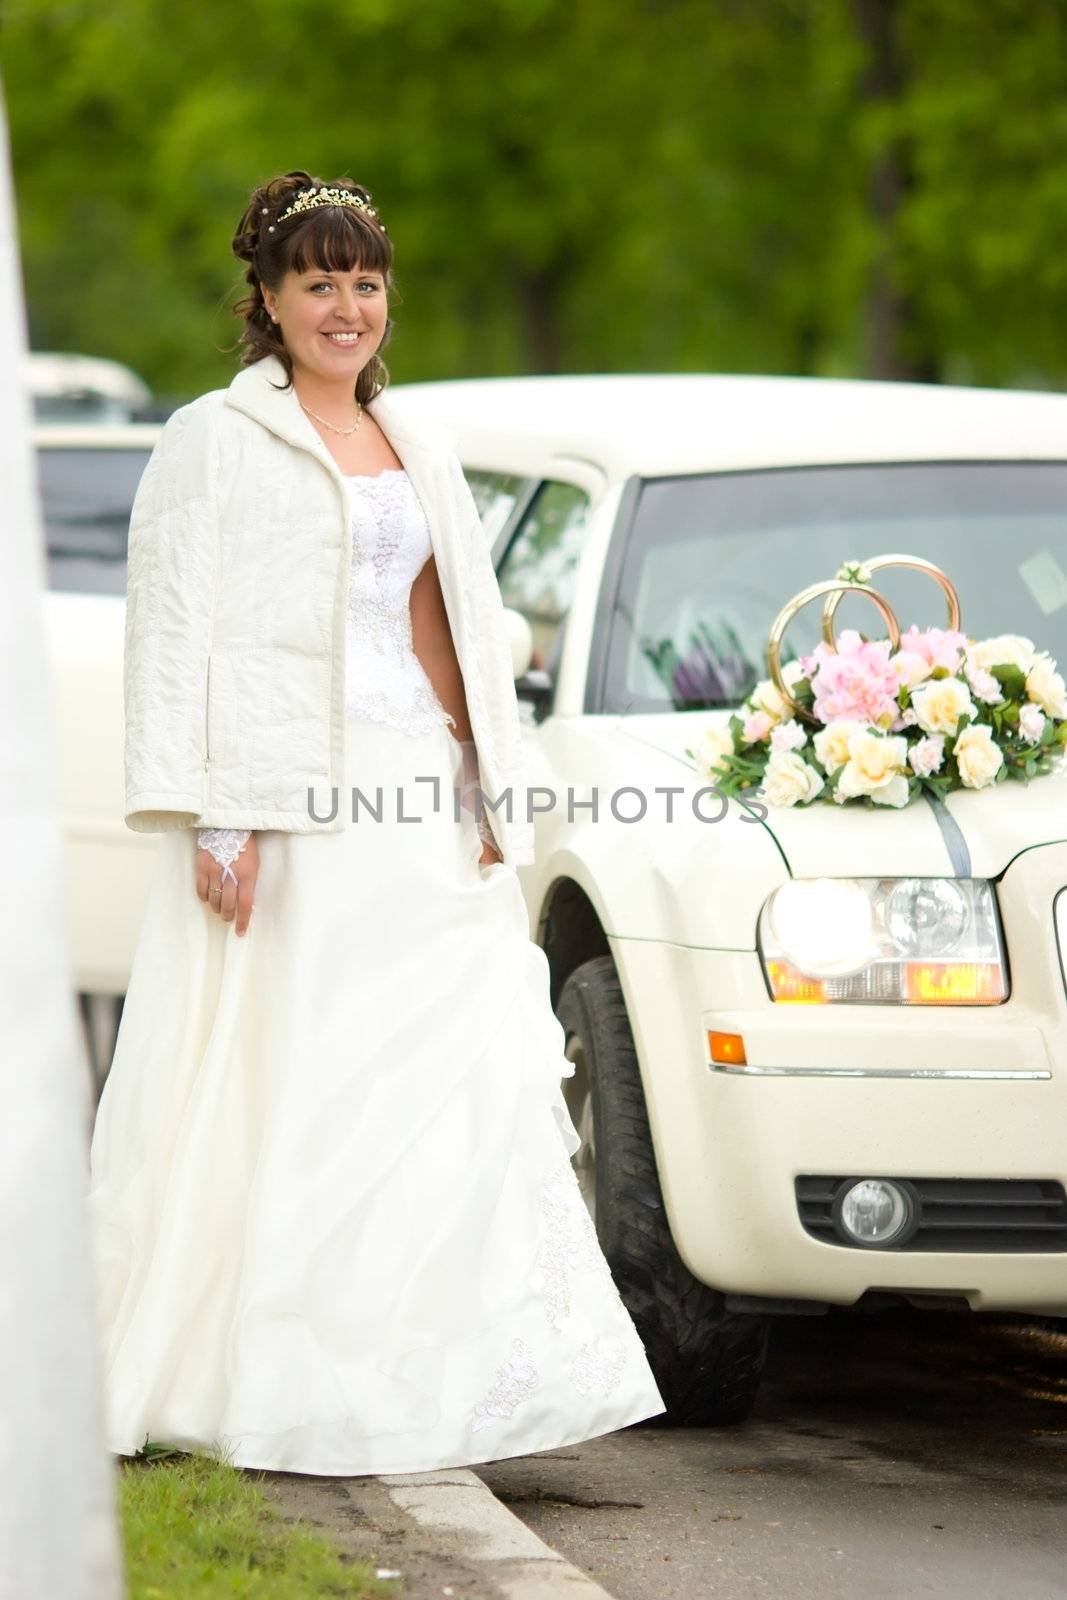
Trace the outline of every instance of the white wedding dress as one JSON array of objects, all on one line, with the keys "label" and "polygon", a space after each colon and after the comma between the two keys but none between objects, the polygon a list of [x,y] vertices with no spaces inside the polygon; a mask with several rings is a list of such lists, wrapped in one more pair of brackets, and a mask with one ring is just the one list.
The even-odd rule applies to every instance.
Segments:
[{"label": "white wedding dress", "polygon": [[564,1034],[550,1006],[547,958],[532,939],[517,873],[502,862],[480,865],[481,842],[471,810],[453,808],[463,752],[411,644],[409,589],[432,549],[420,504],[403,469],[349,478],[354,544],[347,647],[346,809],[361,790],[359,818],[337,833],[262,832],[254,915],[243,939],[195,896],[195,831],[162,834],[112,1064],[100,1101],[92,1142],[89,1204],[103,1342],[108,1445],[125,1456],[152,1442],[219,1451],[238,1466],[343,1475],[422,1471],[536,1452],[600,1435],[665,1411],[642,1346],[601,1253],[569,1160],[579,1142],[562,1094]]}]

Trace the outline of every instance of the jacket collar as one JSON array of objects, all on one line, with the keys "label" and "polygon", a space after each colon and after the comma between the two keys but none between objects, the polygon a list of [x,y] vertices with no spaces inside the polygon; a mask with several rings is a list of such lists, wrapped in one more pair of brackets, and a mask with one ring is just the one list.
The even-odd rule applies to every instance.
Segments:
[{"label": "jacket collar", "polygon": [[[292,387],[278,387],[286,384],[286,368],[277,356],[269,355],[238,371],[225,393],[225,403],[248,415],[294,446],[308,450],[336,476],[341,475],[333,458],[303,410]],[[408,415],[387,387],[366,405],[406,468],[423,458],[441,460],[455,447],[456,435],[433,422]]]}]

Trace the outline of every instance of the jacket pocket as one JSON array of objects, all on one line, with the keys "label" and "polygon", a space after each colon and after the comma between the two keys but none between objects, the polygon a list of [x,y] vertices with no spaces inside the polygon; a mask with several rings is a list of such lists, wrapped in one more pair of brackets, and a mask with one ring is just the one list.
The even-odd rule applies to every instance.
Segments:
[{"label": "jacket pocket", "polygon": [[205,738],[204,762],[205,768],[210,764],[211,756],[211,709],[210,680],[212,659],[210,654],[207,659],[207,665],[205,679],[205,703],[204,716]]}]

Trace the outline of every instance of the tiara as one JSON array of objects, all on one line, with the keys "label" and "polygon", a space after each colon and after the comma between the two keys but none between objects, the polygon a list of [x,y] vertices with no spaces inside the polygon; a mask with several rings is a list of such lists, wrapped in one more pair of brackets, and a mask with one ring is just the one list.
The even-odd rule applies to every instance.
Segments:
[{"label": "tiara", "polygon": [[[293,215],[324,205],[338,205],[351,206],[361,210],[376,220],[378,225],[385,231],[385,225],[378,219],[376,209],[361,196],[350,190],[324,187],[300,190],[289,206],[276,219],[276,223],[268,226],[267,233],[274,233],[277,225]],[[262,207],[261,215],[268,215],[269,207]]]}]

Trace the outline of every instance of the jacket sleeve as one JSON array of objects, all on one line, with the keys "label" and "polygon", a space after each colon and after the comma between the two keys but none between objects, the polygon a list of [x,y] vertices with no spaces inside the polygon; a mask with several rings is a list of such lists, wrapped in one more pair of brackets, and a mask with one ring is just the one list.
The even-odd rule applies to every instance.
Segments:
[{"label": "jacket sleeve", "polygon": [[124,651],[124,693],[125,823],[136,832],[161,832],[197,824],[202,809],[205,779],[207,666],[213,621],[218,543],[217,489],[218,449],[209,401],[204,397],[178,409],[166,422],[137,488],[130,523]]}]

